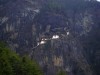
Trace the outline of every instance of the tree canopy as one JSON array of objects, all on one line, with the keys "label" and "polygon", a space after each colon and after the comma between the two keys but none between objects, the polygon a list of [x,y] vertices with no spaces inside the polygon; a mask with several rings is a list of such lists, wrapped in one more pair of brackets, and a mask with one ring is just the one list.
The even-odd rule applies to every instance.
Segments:
[{"label": "tree canopy", "polygon": [[42,70],[41,72],[40,68],[36,62],[30,59],[26,56],[22,57],[18,56],[15,52],[10,50],[4,43],[0,42],[0,75],[43,75]]}]

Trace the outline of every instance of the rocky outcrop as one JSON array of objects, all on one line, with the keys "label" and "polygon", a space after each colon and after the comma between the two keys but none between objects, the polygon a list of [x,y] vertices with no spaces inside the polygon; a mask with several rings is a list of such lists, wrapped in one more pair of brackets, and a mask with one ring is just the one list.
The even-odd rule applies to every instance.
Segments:
[{"label": "rocky outcrop", "polygon": [[99,31],[100,25],[99,27],[100,21],[99,23],[100,15],[100,11],[98,7],[100,7],[100,3],[96,2],[90,2],[86,1],[81,4],[77,2],[71,5],[69,0],[69,5],[65,0],[61,1],[55,0],[53,4],[52,5],[52,1],[48,0],[47,1],[41,0],[8,0],[10,1],[3,0],[6,2],[3,2],[0,6],[0,32],[0,40],[4,40],[8,43],[12,50],[14,50],[22,56],[25,55],[29,55],[31,58],[36,60],[43,69],[44,73],[47,75],[55,75],[61,70],[65,71],[68,75],[99,75],[99,70],[98,72],[99,66],[99,49],[100,49],[99,45],[100,43],[98,41],[100,36]]}]

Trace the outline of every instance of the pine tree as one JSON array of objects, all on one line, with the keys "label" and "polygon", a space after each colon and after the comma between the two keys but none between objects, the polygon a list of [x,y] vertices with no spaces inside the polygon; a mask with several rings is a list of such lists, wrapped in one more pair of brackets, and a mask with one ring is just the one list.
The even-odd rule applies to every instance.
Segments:
[{"label": "pine tree", "polygon": [[43,75],[42,70],[41,72],[40,68],[37,63],[26,56],[25,56],[22,58],[17,55],[13,50],[12,52],[9,48],[8,49],[4,43],[0,43],[0,75]]}]

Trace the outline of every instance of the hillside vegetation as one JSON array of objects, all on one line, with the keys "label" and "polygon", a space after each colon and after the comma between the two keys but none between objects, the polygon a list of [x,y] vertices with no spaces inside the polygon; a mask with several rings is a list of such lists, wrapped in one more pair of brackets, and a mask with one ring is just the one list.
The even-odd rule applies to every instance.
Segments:
[{"label": "hillside vegetation", "polygon": [[18,56],[15,52],[11,51],[4,43],[0,42],[0,75],[42,75],[42,72],[39,67],[35,61],[33,61],[26,56],[22,57]]}]

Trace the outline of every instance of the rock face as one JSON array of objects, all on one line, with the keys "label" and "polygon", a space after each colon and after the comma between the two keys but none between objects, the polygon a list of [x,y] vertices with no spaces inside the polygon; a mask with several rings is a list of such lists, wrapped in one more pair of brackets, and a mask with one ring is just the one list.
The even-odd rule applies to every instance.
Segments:
[{"label": "rock face", "polygon": [[0,5],[0,40],[4,40],[8,43],[12,50],[14,50],[21,55],[29,55],[31,58],[36,60],[43,69],[43,72],[47,75],[55,75],[61,70],[65,71],[68,75],[98,75],[100,74],[99,70],[100,62],[100,46],[99,48],[100,42],[100,20],[100,11],[99,6],[100,8],[100,3],[99,3],[95,1],[81,1],[67,0],[69,1],[63,0],[54,0],[56,1],[48,0],[47,1],[41,0],[8,0],[10,1],[5,0],[1,0]]}]

